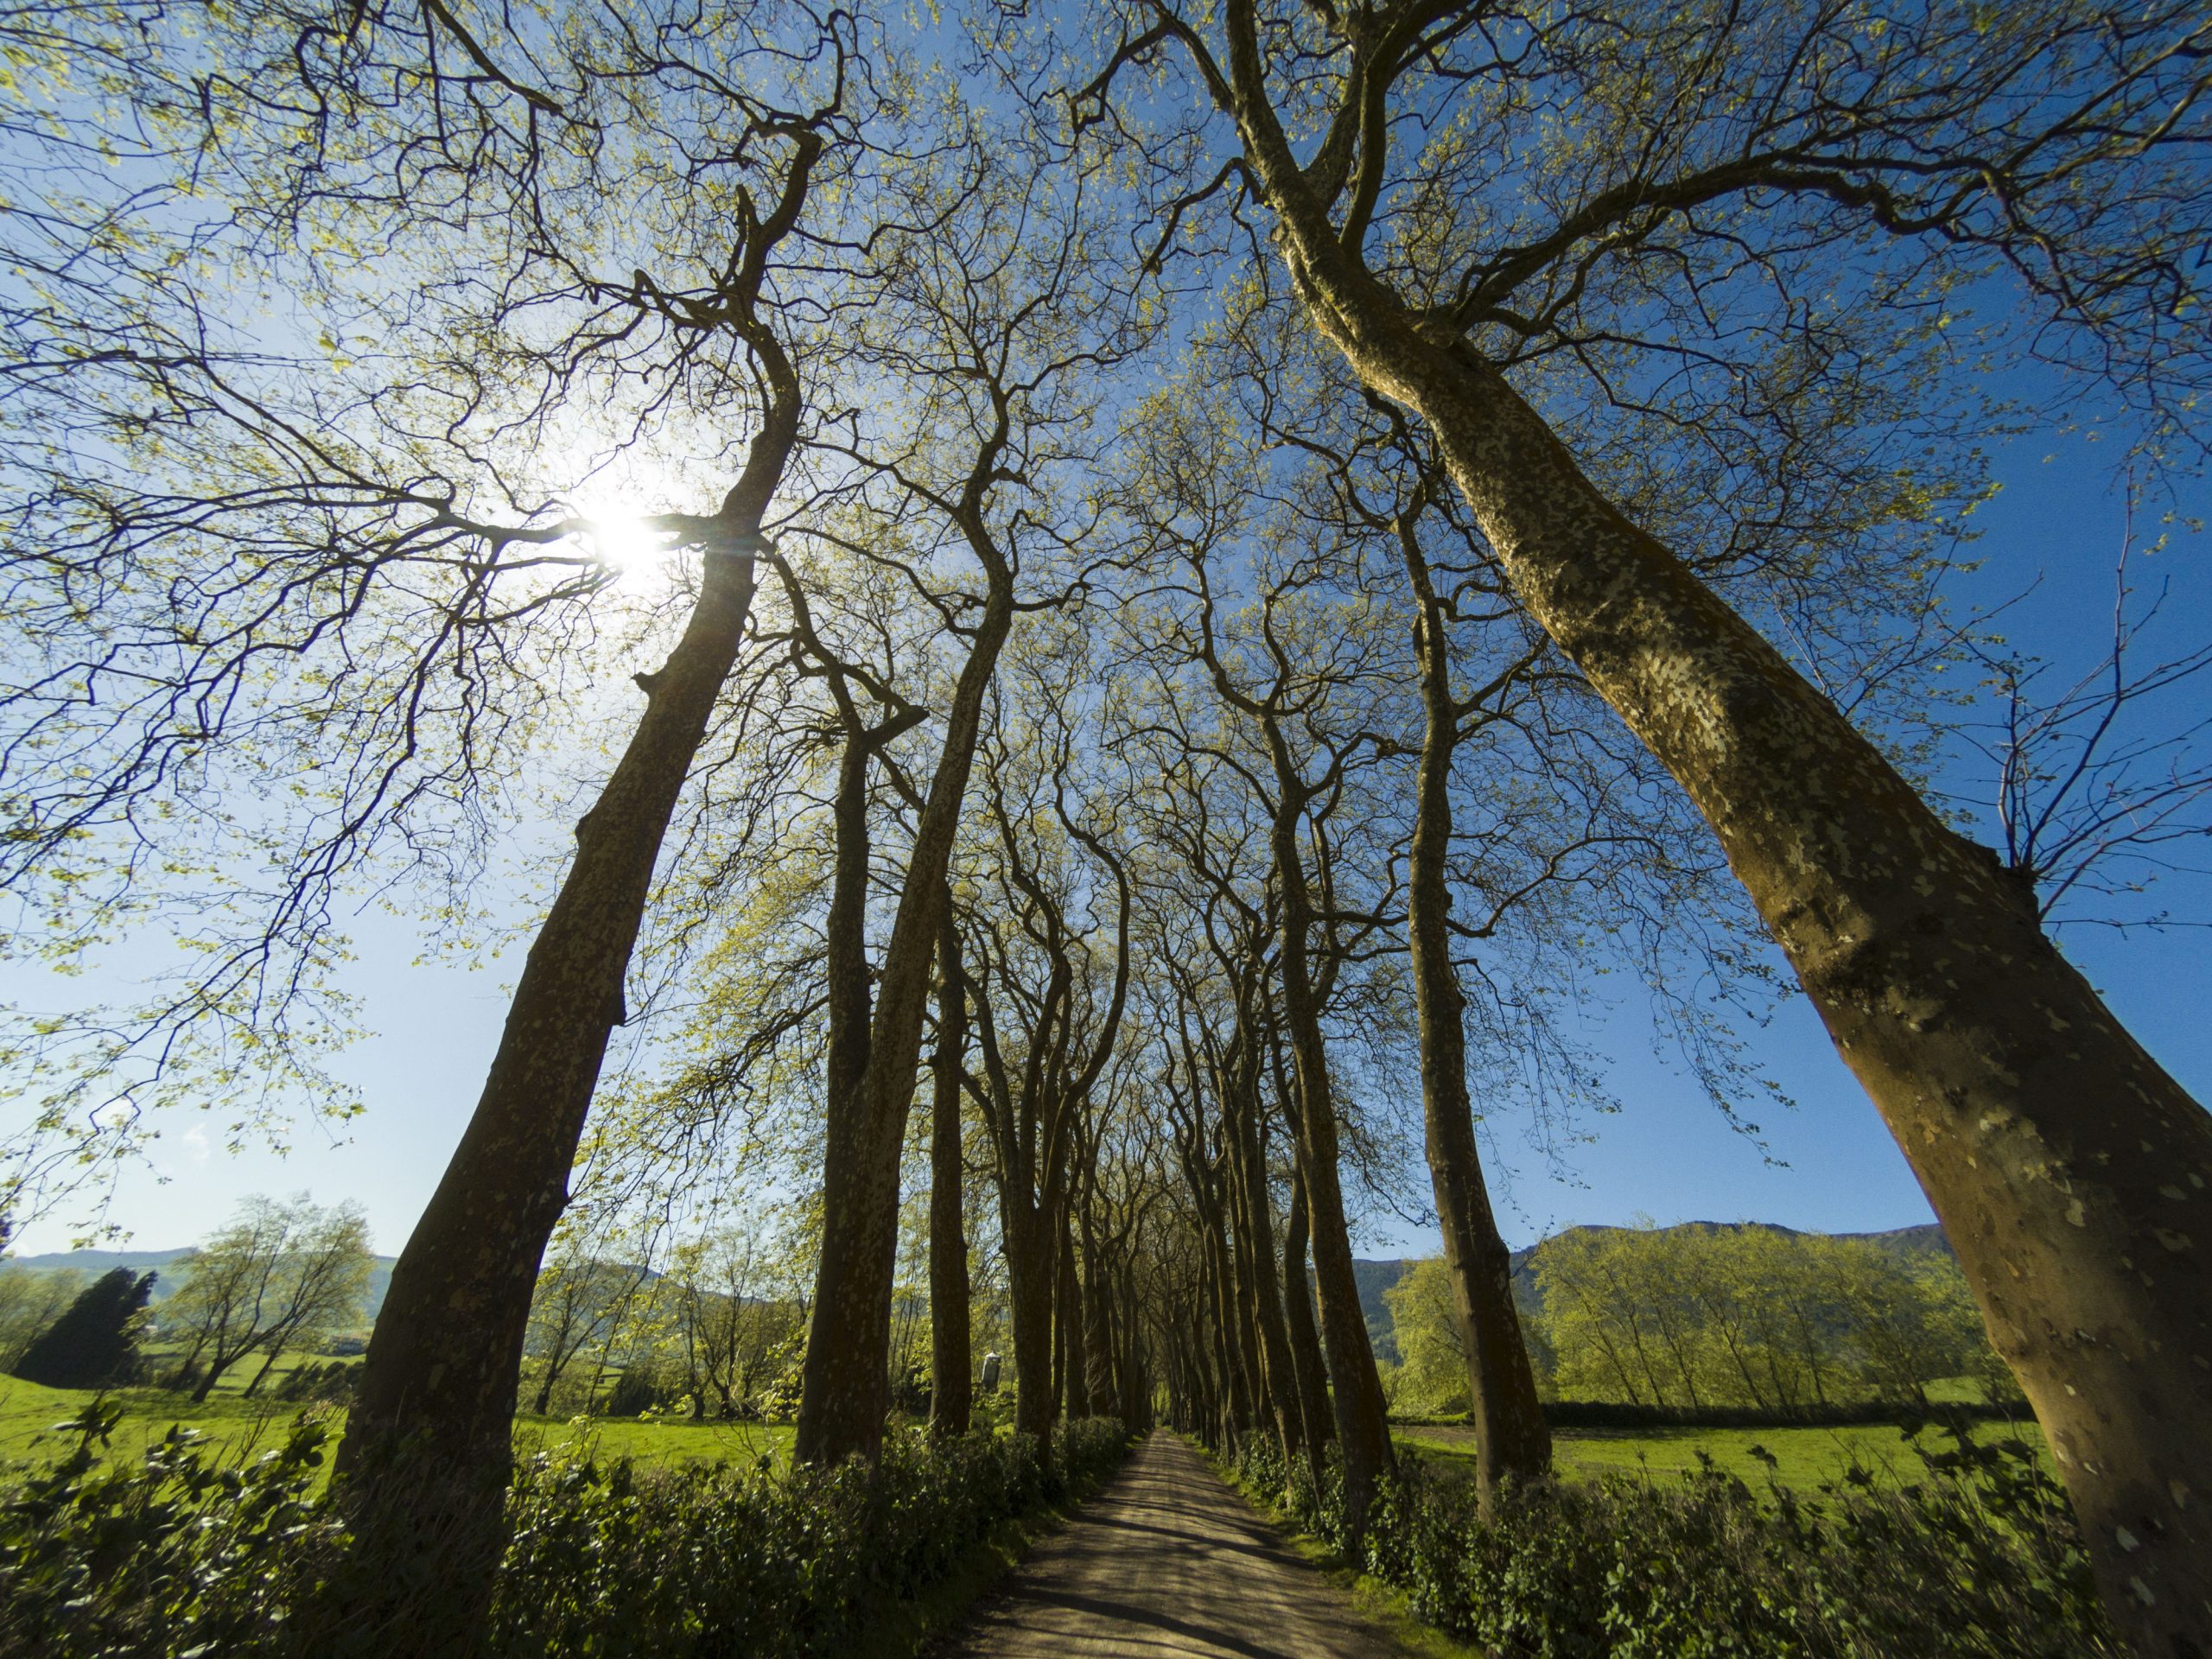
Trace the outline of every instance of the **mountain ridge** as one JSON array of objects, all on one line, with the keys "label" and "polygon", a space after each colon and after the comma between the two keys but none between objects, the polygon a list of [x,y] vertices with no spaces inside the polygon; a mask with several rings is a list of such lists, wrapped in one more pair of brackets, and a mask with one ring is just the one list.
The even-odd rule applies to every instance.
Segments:
[{"label": "mountain ridge", "polygon": [[[177,1289],[181,1277],[169,1269],[190,1250],[180,1248],[163,1250],[75,1250],[4,1258],[4,1265],[37,1271],[76,1269],[94,1276],[118,1267],[157,1273],[152,1299],[157,1304]],[[1395,1324],[1382,1293],[1395,1286],[1419,1257],[1356,1258],[1353,1264],[1362,1309],[1379,1357],[1395,1356]],[[1823,1236],[1874,1242],[1903,1253],[1936,1249],[1951,1251],[1939,1224],[1932,1223],[1899,1228],[1820,1235],[1816,1230],[1802,1230],[1765,1222],[1713,1222],[1700,1220],[1655,1230],[1662,1233],[1685,1227],[1719,1230],[1755,1227],[1793,1236]],[[385,1299],[396,1257],[377,1255],[365,1305],[364,1322],[372,1322]],[[1536,1245],[1511,1252],[1513,1277],[1524,1301],[1533,1301],[1533,1283],[1528,1265]],[[1561,1235],[1589,1231],[1619,1232],[1633,1229],[1608,1224],[1585,1224],[1562,1230]]]}]

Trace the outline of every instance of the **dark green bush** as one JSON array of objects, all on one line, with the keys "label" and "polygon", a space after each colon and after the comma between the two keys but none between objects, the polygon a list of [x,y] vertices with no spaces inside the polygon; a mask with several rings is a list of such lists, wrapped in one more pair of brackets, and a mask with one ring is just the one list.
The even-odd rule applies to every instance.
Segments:
[{"label": "dark green bush", "polygon": [[244,1466],[218,1467],[205,1456],[195,1432],[175,1427],[137,1463],[100,1463],[93,1447],[106,1440],[121,1412],[111,1403],[96,1401],[79,1421],[60,1426],[79,1436],[73,1454],[49,1469],[25,1471],[0,1497],[0,1655],[49,1655],[57,1659],[129,1655],[248,1655],[278,1650],[284,1614],[326,1560],[340,1535],[309,1497],[324,1457],[325,1428],[302,1418],[281,1446]]},{"label": "dark green bush", "polygon": [[1058,1428],[1049,1468],[1027,1438],[979,1435],[935,1446],[914,1434],[892,1438],[873,1479],[861,1465],[786,1471],[701,1465],[655,1469],[538,1460],[516,1485],[514,1535],[493,1610],[493,1648],[499,1654],[759,1656],[763,1659],[834,1653],[850,1642],[872,1611],[926,1590],[1000,1521],[1088,1488],[1121,1461],[1127,1440],[1120,1424],[1090,1421]]},{"label": "dark green bush", "polygon": [[[694,1465],[664,1469],[548,1454],[520,1469],[511,1496],[512,1541],[496,1585],[486,1653],[502,1659],[561,1656],[815,1656],[848,1645],[870,1614],[930,1587],[999,1522],[1092,1486],[1122,1460],[1127,1439],[1118,1422],[1063,1426],[1049,1465],[1033,1440],[983,1434],[936,1446],[917,1435],[894,1434],[874,1475],[857,1464],[830,1471]],[[242,1468],[214,1465],[190,1431],[174,1431],[137,1463],[100,1464],[93,1450],[117,1421],[113,1407],[97,1404],[80,1424],[77,1451],[51,1471],[22,1471],[0,1498],[0,1654],[57,1659],[296,1655],[291,1617],[341,1557],[347,1539],[333,1514],[311,1496],[325,1452],[326,1428],[303,1418],[282,1446]]]},{"label": "dark green bush", "polygon": [[[1669,1481],[1611,1477],[1594,1483],[1548,1485],[1512,1495],[1491,1522],[1479,1518],[1471,1480],[1408,1458],[1374,1503],[1359,1554],[1368,1571],[1407,1592],[1421,1618],[1510,1659],[1707,1659],[1768,1655],[1798,1659],[2066,1659],[2119,1652],[2096,1603],[2088,1566],[2063,1494],[2017,1441],[1979,1445],[1961,1427],[1946,1451],[1920,1447],[1926,1478],[1895,1491],[1880,1491],[1859,1471],[1808,1499],[1775,1483],[1763,1494],[1710,1466]],[[1287,1472],[1274,1444],[1253,1436],[1236,1459],[1243,1477],[1340,1550],[1348,1545],[1338,1470],[1325,1465],[1318,1484],[1303,1463]]]},{"label": "dark green bush", "polygon": [[288,1402],[349,1406],[353,1399],[361,1370],[359,1365],[333,1361],[302,1365],[283,1376],[274,1391],[276,1399]]}]

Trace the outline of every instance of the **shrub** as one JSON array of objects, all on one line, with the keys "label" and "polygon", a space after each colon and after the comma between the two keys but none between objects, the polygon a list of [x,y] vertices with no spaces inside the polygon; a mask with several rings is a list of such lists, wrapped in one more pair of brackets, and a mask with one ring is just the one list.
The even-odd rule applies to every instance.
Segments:
[{"label": "shrub", "polygon": [[346,1407],[353,1402],[360,1374],[360,1366],[335,1361],[301,1365],[284,1376],[274,1391],[276,1399],[287,1402],[312,1403]]},{"label": "shrub", "polygon": [[872,1611],[915,1595],[940,1579],[999,1522],[1091,1486],[1121,1459],[1127,1440],[1120,1424],[1093,1421],[1061,1427],[1049,1465],[1028,1438],[977,1435],[935,1446],[916,1433],[890,1437],[874,1478],[858,1462],[828,1470],[696,1465],[649,1469],[541,1457],[524,1471],[514,1491],[514,1535],[493,1608],[493,1650],[504,1654],[760,1656],[762,1659],[836,1653],[849,1644]]},{"label": "shrub", "polygon": [[[1698,1659],[1768,1655],[1808,1659],[1881,1659],[1904,1653],[1935,1659],[2071,1659],[2119,1651],[2097,1605],[2088,1562],[2063,1494],[2017,1442],[1979,1445],[1961,1426],[1945,1451],[1919,1446],[1927,1478],[1897,1491],[1880,1491],[1857,1469],[1810,1501],[1771,1481],[1764,1495],[1708,1465],[1670,1482],[1615,1477],[1585,1484],[1549,1484],[1510,1496],[1492,1522],[1479,1519],[1471,1481],[1409,1459],[1384,1485],[1370,1512],[1360,1556],[1368,1571],[1406,1591],[1421,1618],[1510,1659]],[[1303,1463],[1286,1472],[1277,1447],[1255,1436],[1239,1450],[1239,1472],[1318,1535],[1346,1548],[1339,1470],[1326,1465],[1317,1482]]]},{"label": "shrub", "polygon": [[310,1499],[327,1437],[321,1423],[302,1417],[279,1446],[244,1466],[216,1467],[206,1459],[195,1431],[175,1427],[136,1465],[99,1462],[93,1446],[105,1441],[121,1414],[118,1406],[99,1400],[76,1421],[59,1426],[79,1436],[75,1451],[51,1469],[25,1472],[0,1503],[0,1652],[67,1659],[114,1655],[254,1655],[280,1650],[283,1614],[340,1539],[339,1530]]},{"label": "shrub", "polygon": [[118,1267],[83,1289],[57,1321],[29,1344],[14,1368],[15,1376],[48,1387],[67,1389],[99,1389],[134,1381],[140,1363],[137,1347],[156,1273],[136,1275],[129,1269]]},{"label": "shrub", "polygon": [[[1121,1424],[1096,1420],[1058,1428],[1049,1463],[1033,1440],[982,1434],[935,1446],[917,1433],[892,1436],[880,1466],[776,1471],[767,1464],[645,1467],[554,1452],[519,1469],[510,1497],[511,1542],[496,1582],[486,1653],[499,1659],[566,1656],[818,1656],[841,1652],[874,1611],[929,1588],[1001,1521],[1089,1488],[1118,1464],[1127,1446]],[[51,1470],[22,1471],[0,1504],[0,1654],[72,1659],[111,1656],[292,1656],[315,1644],[291,1636],[295,1613],[340,1558],[346,1538],[334,1513],[312,1497],[327,1435],[319,1421],[302,1417],[282,1446],[242,1467],[214,1467],[190,1430],[175,1430],[137,1464],[100,1465],[93,1451],[120,1414],[101,1402],[70,1427],[81,1437],[73,1453]]]}]

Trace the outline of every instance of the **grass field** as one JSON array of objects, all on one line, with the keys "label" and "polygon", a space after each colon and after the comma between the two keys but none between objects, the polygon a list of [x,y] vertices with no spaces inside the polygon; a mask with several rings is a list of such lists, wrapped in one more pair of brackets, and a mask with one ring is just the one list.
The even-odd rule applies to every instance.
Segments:
[{"label": "grass field", "polygon": [[[1751,1448],[1762,1446],[1777,1459],[1776,1478],[1805,1491],[1840,1478],[1854,1461],[1886,1484],[1919,1478],[1922,1464],[1894,1427],[1872,1426],[1824,1428],[1654,1428],[1561,1431],[1554,1442],[1560,1472],[1584,1478],[1610,1473],[1667,1478],[1698,1467],[1700,1450],[1721,1469],[1758,1487],[1768,1475]],[[588,1446],[594,1456],[644,1462],[752,1461],[787,1457],[793,1432],[787,1427],[669,1419],[560,1420],[524,1414],[514,1422],[518,1453]],[[149,1389],[122,1390],[110,1395],[125,1413],[111,1441],[110,1454],[135,1458],[178,1424],[207,1436],[210,1452],[226,1459],[244,1459],[279,1441],[300,1409],[296,1404],[220,1389],[198,1406],[181,1395]],[[52,1462],[74,1444],[54,1427],[79,1414],[95,1395],[0,1377],[0,1462]],[[1473,1466],[1472,1432],[1459,1426],[1401,1427],[1395,1436],[1402,1448],[1449,1465]],[[2029,1424],[1981,1426],[1980,1438],[2021,1437],[2043,1448],[2038,1429]],[[1923,1440],[1933,1448],[1948,1443],[1931,1430]]]},{"label": "grass field", "polygon": [[[1700,1450],[1721,1470],[1758,1488],[1770,1473],[1751,1448],[1762,1447],[1776,1459],[1775,1479],[1807,1491],[1840,1478],[1855,1462],[1881,1484],[1896,1484],[1922,1478],[1924,1466],[1897,1427],[1885,1426],[1832,1427],[1582,1429],[1559,1431],[1554,1439],[1555,1459],[1562,1474],[1586,1478],[1605,1474],[1648,1475],[1662,1479],[1700,1466]],[[1465,1427],[1404,1427],[1395,1433],[1398,1444],[1421,1456],[1473,1466],[1473,1433]],[[2047,1470],[2053,1470],[2036,1426],[1978,1425],[1977,1438],[1986,1441],[2011,1437],[2035,1445]],[[1924,1430],[1921,1442],[1934,1450],[1948,1446],[1948,1436]]]},{"label": "grass field", "polygon": [[[793,1431],[787,1427],[667,1420],[603,1420],[582,1422],[522,1415],[515,1421],[515,1442],[521,1455],[588,1443],[595,1456],[655,1462],[744,1461],[787,1455]],[[110,1441],[110,1455],[134,1458],[179,1424],[207,1436],[209,1452],[227,1460],[243,1460],[278,1442],[301,1409],[296,1404],[219,1390],[197,1406],[180,1394],[131,1389],[109,1395],[124,1412]],[[55,1425],[77,1417],[95,1396],[91,1391],[55,1389],[0,1376],[0,1462],[52,1462],[68,1452],[75,1438],[55,1432]],[[333,1413],[334,1427],[342,1423],[342,1414]]]}]

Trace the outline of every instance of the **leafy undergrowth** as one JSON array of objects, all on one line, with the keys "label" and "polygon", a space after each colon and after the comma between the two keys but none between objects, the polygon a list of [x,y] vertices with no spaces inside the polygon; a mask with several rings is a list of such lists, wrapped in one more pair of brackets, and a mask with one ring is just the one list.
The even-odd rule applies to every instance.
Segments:
[{"label": "leafy undergrowth", "polygon": [[1512,1495],[1492,1522],[1478,1517],[1473,1482],[1409,1458],[1375,1501],[1364,1540],[1351,1548],[1335,1465],[1316,1482],[1302,1460],[1287,1474],[1276,1444],[1262,1435],[1247,1438],[1233,1461],[1241,1481],[1358,1567],[1403,1593],[1415,1615],[1452,1637],[1511,1659],[2075,1659],[2120,1652],[2096,1602],[2088,1564],[2063,1494],[2020,1441],[1978,1442],[1961,1431],[1948,1449],[1919,1448],[1923,1478],[1887,1491],[1860,1473],[1805,1495],[1777,1480],[1760,1491],[1713,1466],[1662,1479],[1615,1478],[1550,1484]]},{"label": "leafy undergrowth", "polygon": [[[1119,1422],[1084,1421],[1057,1429],[1049,1464],[1029,1438],[982,1434],[935,1446],[916,1434],[893,1435],[879,1468],[776,1469],[768,1462],[655,1467],[556,1451],[520,1467],[510,1499],[511,1542],[499,1573],[484,1652],[499,1659],[558,1656],[756,1656],[766,1659],[890,1653],[936,1621],[912,1610],[1007,1549],[1010,1526],[1087,1491],[1122,1461],[1128,1439]],[[245,1465],[222,1463],[188,1431],[175,1431],[135,1461],[99,1459],[97,1441],[117,1421],[105,1407],[79,1423],[78,1450],[51,1467],[20,1470],[0,1503],[0,1654],[92,1659],[97,1656],[294,1656],[302,1651],[294,1616],[345,1554],[346,1535],[318,1496],[330,1433],[325,1421],[300,1418],[280,1445]]]}]

